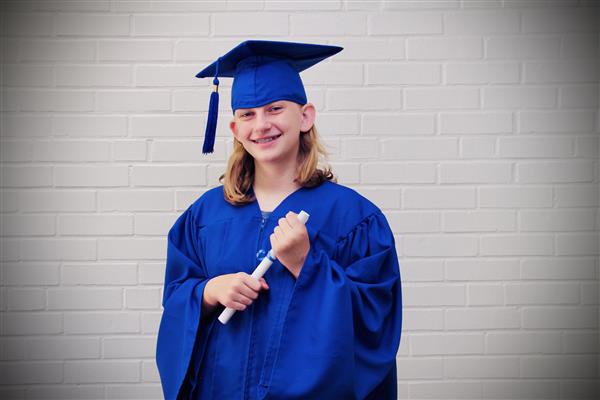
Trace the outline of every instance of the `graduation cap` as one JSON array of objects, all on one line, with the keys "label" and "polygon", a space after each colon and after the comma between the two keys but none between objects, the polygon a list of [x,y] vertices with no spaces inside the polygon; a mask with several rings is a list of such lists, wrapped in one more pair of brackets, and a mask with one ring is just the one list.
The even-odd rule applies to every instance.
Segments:
[{"label": "graduation cap", "polygon": [[241,43],[197,74],[197,78],[213,77],[214,90],[211,94],[203,150],[203,154],[212,153],[215,139],[218,110],[218,77],[234,77],[231,98],[231,106],[233,111],[242,108],[253,108],[262,106],[278,100],[288,100],[303,105],[307,103],[306,94],[299,73],[325,59],[341,51],[342,47],[326,45],[275,41],[249,40]]}]

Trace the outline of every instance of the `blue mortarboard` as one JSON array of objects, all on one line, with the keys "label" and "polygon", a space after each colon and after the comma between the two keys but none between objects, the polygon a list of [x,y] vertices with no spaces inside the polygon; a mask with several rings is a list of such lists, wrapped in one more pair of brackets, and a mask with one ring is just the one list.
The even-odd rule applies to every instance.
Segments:
[{"label": "blue mortarboard", "polygon": [[212,153],[214,144],[218,111],[218,77],[234,77],[231,96],[232,109],[259,107],[277,100],[287,100],[306,105],[307,100],[303,84],[299,75],[300,72],[341,51],[342,47],[326,45],[273,41],[250,40],[241,43],[226,54],[197,74],[198,78],[214,77],[213,83],[215,87],[210,99],[203,153]]}]

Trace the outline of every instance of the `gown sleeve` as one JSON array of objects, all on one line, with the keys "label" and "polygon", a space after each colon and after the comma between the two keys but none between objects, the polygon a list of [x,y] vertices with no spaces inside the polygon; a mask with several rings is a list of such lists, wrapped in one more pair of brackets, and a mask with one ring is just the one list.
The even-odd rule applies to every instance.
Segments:
[{"label": "gown sleeve", "polygon": [[333,398],[356,399],[396,399],[396,356],[401,334],[402,307],[400,274],[393,235],[385,218],[379,211],[363,219],[349,234],[337,240],[331,257],[324,251],[311,249],[296,283],[283,329],[278,358],[270,384],[270,399],[312,399]]},{"label": "gown sleeve", "polygon": [[201,321],[203,292],[208,279],[199,254],[200,241],[198,237],[199,228],[189,208],[178,219],[169,232],[168,237],[166,268],[163,301],[163,312],[158,335],[156,360],[162,384],[165,399],[175,399],[179,396],[186,377],[193,353],[198,351],[197,336],[199,341],[203,341],[206,335],[207,322]]}]

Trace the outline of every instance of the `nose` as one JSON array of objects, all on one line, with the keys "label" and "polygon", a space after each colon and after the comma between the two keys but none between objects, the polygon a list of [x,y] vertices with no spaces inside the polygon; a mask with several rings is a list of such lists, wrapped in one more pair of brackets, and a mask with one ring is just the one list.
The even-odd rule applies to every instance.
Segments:
[{"label": "nose", "polygon": [[267,115],[261,110],[262,111],[257,111],[255,119],[255,130],[258,132],[263,133],[271,129],[271,123]]}]

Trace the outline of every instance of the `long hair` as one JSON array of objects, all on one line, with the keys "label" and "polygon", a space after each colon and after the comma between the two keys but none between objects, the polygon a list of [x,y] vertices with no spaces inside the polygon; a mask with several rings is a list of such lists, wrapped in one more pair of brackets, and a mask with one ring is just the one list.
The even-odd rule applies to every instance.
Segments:
[{"label": "long hair", "polygon": [[[224,186],[224,196],[226,201],[234,205],[241,205],[249,203],[255,200],[252,188],[255,174],[254,159],[238,140],[234,138],[233,151],[229,158],[226,172],[218,179]],[[314,124],[309,131],[300,133],[298,156],[298,167],[296,181],[303,187],[314,187],[325,181],[335,181],[335,178],[329,166],[319,166],[320,159],[328,156],[325,148],[319,140],[316,128]]]}]

